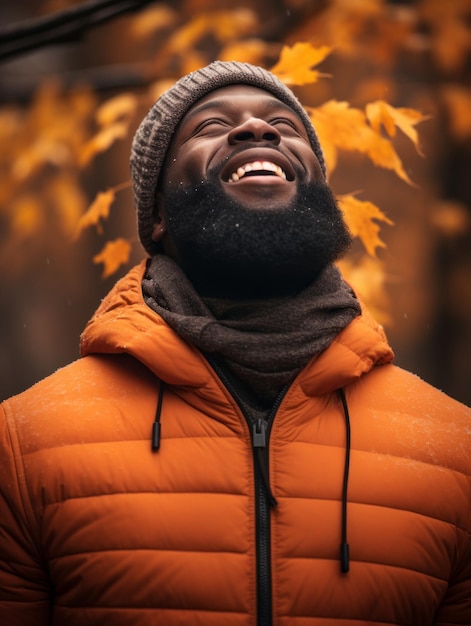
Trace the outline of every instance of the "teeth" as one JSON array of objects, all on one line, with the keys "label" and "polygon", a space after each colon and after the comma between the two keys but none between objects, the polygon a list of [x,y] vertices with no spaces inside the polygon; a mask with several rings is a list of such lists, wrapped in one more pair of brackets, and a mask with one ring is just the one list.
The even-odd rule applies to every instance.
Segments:
[{"label": "teeth", "polygon": [[243,178],[246,173],[253,171],[266,171],[273,172],[277,176],[285,180],[286,180],[286,174],[281,167],[272,162],[268,161],[255,161],[239,167],[236,172],[233,172],[229,178],[229,182],[236,182]]}]

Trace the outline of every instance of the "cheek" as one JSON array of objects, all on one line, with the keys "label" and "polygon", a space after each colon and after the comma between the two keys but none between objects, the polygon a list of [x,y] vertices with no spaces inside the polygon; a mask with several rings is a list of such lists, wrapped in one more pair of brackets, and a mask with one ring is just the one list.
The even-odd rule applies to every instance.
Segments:
[{"label": "cheek", "polygon": [[183,147],[178,154],[171,156],[165,170],[163,180],[164,188],[167,186],[173,188],[199,182],[204,172],[204,159],[200,151],[196,150],[187,151]]}]

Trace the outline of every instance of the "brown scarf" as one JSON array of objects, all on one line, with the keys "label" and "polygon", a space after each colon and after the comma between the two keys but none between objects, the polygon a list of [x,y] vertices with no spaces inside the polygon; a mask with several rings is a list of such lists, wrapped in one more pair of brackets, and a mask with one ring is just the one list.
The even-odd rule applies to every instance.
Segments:
[{"label": "brown scarf", "polygon": [[142,284],[144,301],[157,313],[186,341],[194,345],[225,370],[238,392],[251,406],[266,410],[274,401],[280,391],[312,357],[326,348],[338,333],[360,314],[360,305],[350,287],[344,282],[336,266],[327,267],[313,284],[295,296],[257,301],[231,301],[200,297],[177,264],[165,255],[156,255],[150,260]]}]

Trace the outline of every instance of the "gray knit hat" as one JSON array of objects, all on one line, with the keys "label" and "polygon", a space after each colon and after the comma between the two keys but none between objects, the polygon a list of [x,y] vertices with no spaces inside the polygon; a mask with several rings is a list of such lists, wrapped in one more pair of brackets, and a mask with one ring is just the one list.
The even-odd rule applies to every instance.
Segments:
[{"label": "gray knit hat", "polygon": [[268,91],[295,111],[305,126],[313,150],[325,176],[325,162],[317,135],[306,112],[297,98],[289,88],[273,74],[263,68],[246,63],[216,61],[183,77],[179,80],[155,102],[141,123],[133,139],[130,162],[135,204],[137,209],[138,230],[141,242],[145,249],[151,256],[156,253],[157,248],[152,236],[154,222],[156,194],[159,175],[174,133],[178,124],[193,105],[208,93],[222,87],[235,84],[251,85]]}]

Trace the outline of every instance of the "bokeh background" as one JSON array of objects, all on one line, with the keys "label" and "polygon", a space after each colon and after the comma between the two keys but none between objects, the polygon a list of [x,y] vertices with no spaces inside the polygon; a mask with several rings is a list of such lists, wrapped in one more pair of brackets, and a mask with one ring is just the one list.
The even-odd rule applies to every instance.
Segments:
[{"label": "bokeh background", "polygon": [[[393,224],[380,223],[383,246],[372,259],[358,245],[351,254],[360,259],[361,270],[351,277],[384,325],[396,354],[396,362],[463,402],[471,402],[471,0],[418,0],[414,1],[358,0],[172,0],[168,2],[17,0],[0,6],[0,399],[16,393],[78,357],[78,338],[86,322],[113,283],[143,256],[135,231],[135,217],[129,181],[128,158],[132,134],[154,98],[179,76],[216,58],[246,60],[270,67],[276,63],[283,46],[301,42],[331,47],[331,52],[317,69],[325,75],[314,84],[295,89],[304,104],[315,107],[334,98],[359,109],[380,98],[395,106],[419,111],[428,118],[417,126],[421,154],[399,130],[394,138],[395,147],[413,186],[354,151],[341,152],[330,181],[337,194],[357,193],[377,205]],[[131,244],[129,259],[106,279],[97,257],[107,240],[124,237]],[[113,189],[109,216],[76,237],[78,223],[98,193]],[[99,131],[111,100],[113,123],[100,136]]]}]

